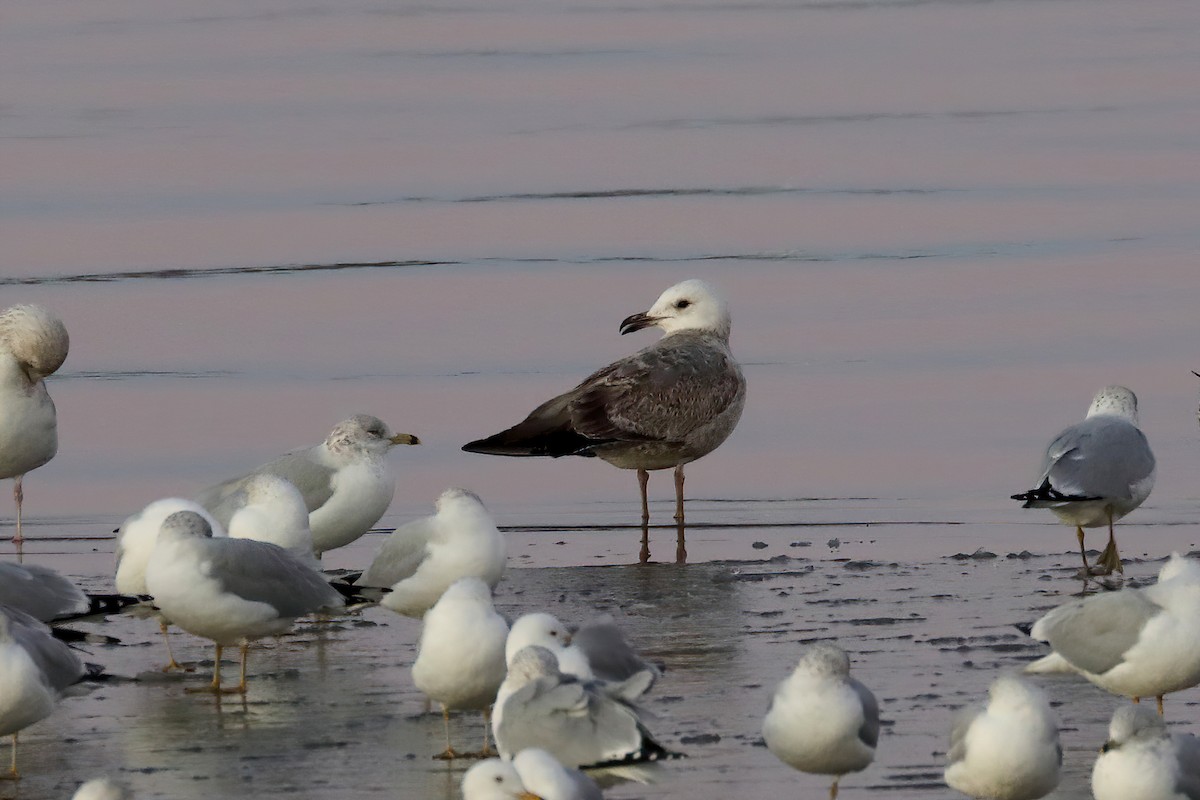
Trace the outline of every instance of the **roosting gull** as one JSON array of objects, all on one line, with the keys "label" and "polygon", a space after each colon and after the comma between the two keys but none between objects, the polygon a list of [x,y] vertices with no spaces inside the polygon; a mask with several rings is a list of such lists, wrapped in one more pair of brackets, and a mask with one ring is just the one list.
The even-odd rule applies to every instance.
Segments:
[{"label": "roosting gull", "polygon": [[462,755],[451,747],[449,725],[450,709],[483,711],[485,732],[481,756],[491,755],[489,736],[491,706],[506,675],[504,648],[508,630],[507,622],[494,610],[489,586],[477,577],[462,578],[450,586],[424,617],[417,656],[412,667],[412,677],[417,689],[442,704],[447,748],[434,758],[453,759]]},{"label": "roosting gull", "polygon": [[273,543],[283,548],[298,559],[317,569],[321,567],[314,554],[313,538],[309,525],[309,517],[302,495],[290,481],[270,473],[258,473],[248,477],[244,483],[227,527],[227,535],[231,538],[251,539]]},{"label": "roosting gull", "polygon": [[22,528],[23,478],[26,473],[47,463],[55,456],[58,447],[55,405],[49,395],[43,379],[56,371],[67,358],[70,339],[61,320],[49,310],[39,305],[25,304],[9,307],[0,313],[0,479],[14,478],[13,494],[16,506],[14,544],[19,545],[23,542]]},{"label": "roosting gull", "polygon": [[478,577],[493,589],[505,572],[506,542],[478,496],[466,489],[451,488],[443,491],[436,502],[436,514],[406,523],[398,528],[385,539],[369,567],[356,582],[360,586],[391,589],[380,604],[404,616],[421,617],[452,583],[464,577]]},{"label": "roosting gull", "polygon": [[[223,527],[200,505],[192,501],[180,498],[164,498],[151,503],[125,520],[117,531],[115,586],[123,595],[146,596],[148,592],[146,585],[146,567],[158,539],[163,522],[170,516],[179,511],[190,511],[198,514],[205,519],[213,536],[222,537],[226,535]],[[188,669],[175,660],[171,646],[169,632],[169,620],[159,611],[149,604],[139,607],[143,616],[152,616],[157,619],[168,653],[168,663],[163,667],[163,671]]]},{"label": "roosting gull", "polygon": [[477,763],[465,772],[461,786],[463,800],[543,800],[527,790],[511,761],[494,758]]},{"label": "roosting gull", "polygon": [[641,498],[643,524],[649,521],[647,491],[648,471],[674,468],[677,522],[684,521],[684,465],[711,453],[731,434],[743,410],[746,386],[742,372],[729,348],[730,314],[726,303],[709,284],[692,278],[668,288],[648,311],[631,315],[620,324],[621,335],[656,325],[665,332],[659,341],[590,375],[573,389],[540,405],[519,425],[462,447],[469,452],[513,456],[596,456],[621,469],[637,469]]},{"label": "roosting gull", "polygon": [[1144,588],[1129,588],[1076,599],[1050,611],[1033,625],[1029,635],[1047,643],[1087,680],[1112,693],[1135,699],[1156,696],[1161,714],[1163,695],[1200,684],[1200,586],[1194,565],[1180,566],[1180,559],[1172,558],[1160,571],[1160,582]]},{"label": "roosting gull", "polygon": [[601,684],[582,681],[560,672],[554,655],[543,647],[530,646],[517,653],[509,668],[508,674],[497,695],[493,723],[496,744],[502,756],[509,757],[526,748],[534,747],[546,750],[567,767],[610,767],[654,761],[675,756],[653,739],[630,704],[605,692]]},{"label": "roosting gull", "polygon": [[607,617],[588,624],[571,635],[563,623],[551,614],[539,612],[522,615],[512,625],[505,648],[506,658],[510,664],[517,652],[531,645],[542,646],[556,656],[560,670],[581,680],[601,680],[610,685],[608,690],[630,700],[636,699],[650,689],[660,674],[658,667],[644,660],[632,649],[615,623]]},{"label": "roosting gull", "polygon": [[7,773],[0,772],[0,778],[17,779],[17,735],[19,731],[50,715],[63,692],[84,678],[85,666],[69,647],[53,638],[48,627],[24,612],[0,605],[0,736],[12,736],[12,755],[10,769]]},{"label": "roosting gull", "polygon": [[388,509],[395,491],[395,479],[386,457],[391,447],[398,444],[415,445],[420,443],[417,437],[409,434],[391,434],[387,425],[374,416],[360,414],[337,424],[323,443],[290,452],[241,476],[227,480],[200,493],[196,499],[223,525],[227,526],[237,506],[238,494],[255,474],[268,473],[287,479],[301,491],[308,513],[315,555],[352,543],[371,529]]},{"label": "roosting gull", "polygon": [[1024,501],[1024,508],[1049,508],[1065,523],[1075,525],[1086,577],[1090,569],[1086,557],[1083,528],[1109,526],[1109,542],[1097,562],[1105,574],[1123,572],[1112,524],[1141,505],[1149,495],[1155,480],[1155,459],[1145,436],[1137,426],[1137,400],[1133,392],[1123,386],[1108,386],[1096,394],[1084,420],[1063,430],[1051,443],[1046,452],[1040,476],[1032,490],[1011,497]]},{"label": "roosting gull", "polygon": [[996,679],[989,689],[989,701],[986,707],[968,708],[959,713],[952,731],[945,778],[947,784],[962,793],[981,800],[1036,800],[1050,793],[1059,783],[1062,755],[1056,721],[1045,696],[1038,688],[1016,676],[1006,674]]},{"label": "roosting gull", "polygon": [[1200,800],[1200,739],[1190,734],[1170,734],[1160,717],[1147,708],[1136,706],[1123,706],[1114,713],[1109,729],[1109,737],[1093,767],[1091,783],[1094,800]]},{"label": "roosting gull", "polygon": [[[248,539],[213,538],[209,524],[198,512],[182,511],[170,515],[164,522],[145,570],[146,588],[168,619],[191,633],[214,641],[216,648],[211,692],[246,692],[247,653],[250,639],[287,632],[297,617],[343,607],[343,597],[327,583],[321,574],[276,545]],[[221,689],[220,668],[223,647],[241,644],[241,681],[234,689]]]},{"label": "roosting gull", "polygon": [[600,789],[592,779],[580,770],[565,767],[551,754],[541,748],[528,748],[517,753],[512,762],[526,789],[542,800],[601,800],[602,796]]},{"label": "roosting gull", "polygon": [[879,717],[877,701],[868,688],[849,676],[850,662],[846,652],[834,644],[821,642],[811,646],[804,652],[792,674],[778,684],[762,728],[763,737],[769,750],[784,763],[803,772],[835,776],[829,791],[831,800],[837,797],[839,780],[843,775],[864,769],[872,762],[879,733]]},{"label": "roosting gull", "polygon": [[77,616],[88,612],[91,606],[88,596],[70,580],[52,569],[41,565],[0,562],[0,604],[20,609],[42,622],[49,622],[56,619]]}]

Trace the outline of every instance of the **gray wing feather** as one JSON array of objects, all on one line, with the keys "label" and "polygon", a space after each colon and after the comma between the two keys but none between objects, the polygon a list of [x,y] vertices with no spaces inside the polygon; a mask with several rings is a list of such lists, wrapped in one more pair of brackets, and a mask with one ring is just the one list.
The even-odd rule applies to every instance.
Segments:
[{"label": "gray wing feather", "polygon": [[414,574],[428,555],[427,544],[437,534],[436,520],[432,517],[425,517],[402,525],[386,538],[368,568],[355,584],[362,586],[388,588]]},{"label": "gray wing feather", "polygon": [[497,739],[503,741],[505,749],[514,753],[529,747],[539,747],[548,751],[567,767],[589,766],[638,751],[642,743],[642,733],[636,715],[626,706],[585,684],[569,678],[542,677],[527,684],[506,700]]},{"label": "gray wing feather", "polygon": [[1193,735],[1178,734],[1172,737],[1176,750],[1179,775],[1176,788],[1176,792],[1183,795],[1188,800],[1200,800],[1200,739]]},{"label": "gray wing feather", "polygon": [[873,693],[857,680],[849,677],[848,684],[857,694],[862,705],[864,720],[858,732],[859,739],[869,747],[875,748],[877,743],[880,729],[878,703]]},{"label": "gray wing feather", "polygon": [[1048,613],[1035,626],[1039,634],[1057,652],[1075,667],[1093,674],[1102,674],[1121,663],[1123,655],[1135,644],[1145,623],[1163,610],[1138,590],[1123,590],[1071,602]]},{"label": "gray wing feather", "polygon": [[288,480],[299,490],[310,513],[325,504],[333,494],[332,482],[335,470],[316,461],[312,455],[313,448],[306,448],[288,453],[243,475],[224,481],[197,494],[195,500],[207,510],[224,526],[228,526],[231,516],[243,505],[239,496],[249,478],[259,474],[273,474]]},{"label": "gray wing feather", "polygon": [[1149,477],[1155,470],[1155,459],[1144,434],[1133,424],[1120,418],[1101,416],[1087,419],[1063,431],[1048,448],[1043,479],[1047,479],[1052,487],[1063,494],[1093,497],[1129,498],[1133,485]]},{"label": "gray wing feather", "polygon": [[588,776],[584,773],[576,769],[567,769],[567,772],[575,787],[571,800],[603,800],[603,796],[601,791],[597,784]]},{"label": "gray wing feather", "polygon": [[44,623],[58,618],[88,612],[90,605],[87,595],[71,581],[52,569],[38,565],[23,565],[0,561],[0,603],[22,610]]},{"label": "gray wing feather", "polygon": [[573,635],[571,643],[582,651],[594,674],[599,679],[612,682],[622,682],[640,673],[650,671],[649,683],[642,691],[648,690],[660,673],[658,668],[642,659],[630,646],[620,630],[611,620],[602,620],[585,626]]},{"label": "gray wing feather", "polygon": [[222,590],[249,601],[265,603],[275,608],[280,617],[297,617],[327,608],[338,608],[344,605],[341,595],[315,570],[300,562],[286,551],[274,544],[246,539],[201,539],[204,560],[211,576],[218,581]]},{"label": "gray wing feather", "polygon": [[84,664],[67,645],[53,638],[48,627],[33,617],[17,609],[0,606],[0,614],[7,616],[9,633],[15,642],[23,647],[43,675],[47,684],[56,692],[60,693],[81,680],[85,673]]},{"label": "gray wing feather", "polygon": [[593,439],[623,441],[680,441],[697,428],[708,423],[736,402],[745,391],[745,382],[740,369],[727,350],[705,335],[682,333],[664,338],[657,343],[594,373],[567,395],[574,430]]}]

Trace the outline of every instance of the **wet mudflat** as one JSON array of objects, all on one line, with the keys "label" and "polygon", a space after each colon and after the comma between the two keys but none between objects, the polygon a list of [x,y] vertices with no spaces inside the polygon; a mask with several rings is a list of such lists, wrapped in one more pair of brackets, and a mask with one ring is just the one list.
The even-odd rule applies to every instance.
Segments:
[{"label": "wet mudflat", "polygon": [[[798,774],[776,761],[760,743],[759,728],[774,684],[789,671],[804,642],[833,638],[852,653],[855,674],[879,696],[884,726],[874,765],[843,782],[843,796],[952,797],[940,779],[953,710],[980,699],[999,669],[1017,669],[1043,651],[1013,627],[1079,592],[1069,530],[1056,526],[995,526],[982,538],[962,536],[971,525],[921,525],[946,539],[979,543],[981,550],[933,557],[897,558],[915,526],[887,522],[876,525],[740,528],[725,540],[745,555],[682,565],[613,563],[616,551],[636,546],[636,531],[509,532],[511,570],[497,589],[497,606],[507,615],[545,609],[575,623],[600,613],[613,614],[637,646],[667,669],[645,704],[650,729],[668,746],[689,756],[654,768],[654,784],[624,783],[607,789],[608,797],[821,796],[824,779]],[[184,633],[173,637],[180,658],[200,662],[196,674],[163,676],[154,669],[165,657],[155,624],[121,616],[83,628],[121,638],[121,645],[89,645],[90,659],[123,677],[63,703],[53,716],[22,734],[22,767],[28,777],[17,786],[0,786],[0,797],[65,797],[84,778],[115,770],[145,798],[231,796],[454,798],[464,762],[448,765],[429,758],[443,746],[440,715],[426,714],[408,673],[419,632],[418,623],[375,608],[328,622],[305,622],[292,634],[253,649],[247,700],[184,693],[210,676],[212,647]],[[1118,700],[1073,676],[1039,676],[1059,714],[1066,765],[1057,798],[1087,798],[1091,763]],[[82,552],[43,553],[39,562],[86,564],[97,571],[74,576],[95,589],[109,585],[103,541]],[[1181,525],[1127,526],[1131,557],[1146,541],[1186,551],[1192,543]],[[1196,689],[1168,699],[1168,718],[1194,730],[1198,721]],[[1014,551],[995,545],[1029,530],[1063,548]],[[479,715],[455,715],[451,728],[456,741],[478,747]],[[601,566],[520,566],[545,554]],[[378,539],[370,537],[341,554],[347,562],[369,558]],[[1138,560],[1128,566],[1130,581],[1154,576],[1158,563]],[[674,550],[670,530],[651,531],[667,556]],[[225,675],[234,677],[237,665],[227,659]]]}]

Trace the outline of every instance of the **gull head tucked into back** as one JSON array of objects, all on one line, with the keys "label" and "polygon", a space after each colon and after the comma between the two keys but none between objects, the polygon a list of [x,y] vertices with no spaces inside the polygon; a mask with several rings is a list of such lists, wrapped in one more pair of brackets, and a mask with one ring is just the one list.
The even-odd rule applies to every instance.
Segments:
[{"label": "gull head tucked into back", "polygon": [[474,764],[463,776],[461,787],[463,800],[543,800],[526,790],[513,764],[509,761],[493,758]]},{"label": "gull head tucked into back", "polygon": [[1200,739],[1193,735],[1169,733],[1161,717],[1148,707],[1128,704],[1118,709],[1111,720],[1108,739],[1093,767],[1091,783],[1094,800],[1192,800],[1200,797]]}]

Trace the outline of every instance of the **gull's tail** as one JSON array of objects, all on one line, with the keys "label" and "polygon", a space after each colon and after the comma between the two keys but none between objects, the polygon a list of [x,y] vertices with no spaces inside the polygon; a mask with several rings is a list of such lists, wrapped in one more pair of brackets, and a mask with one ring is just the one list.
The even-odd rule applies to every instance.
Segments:
[{"label": "gull's tail", "polygon": [[1060,506],[1067,503],[1093,501],[1101,498],[1090,496],[1065,494],[1053,488],[1048,481],[1038,487],[1023,493],[1011,495],[1011,499],[1023,501],[1023,508],[1040,508]]}]

